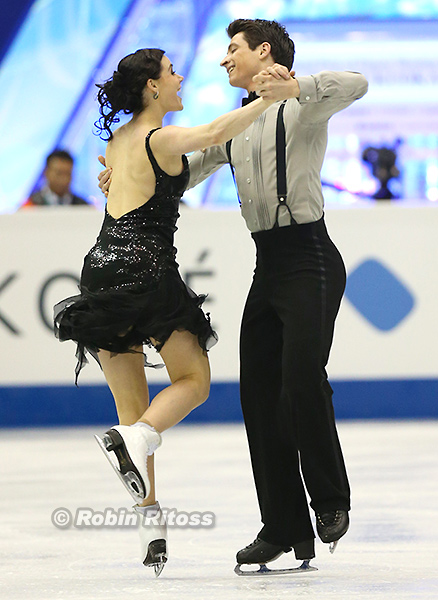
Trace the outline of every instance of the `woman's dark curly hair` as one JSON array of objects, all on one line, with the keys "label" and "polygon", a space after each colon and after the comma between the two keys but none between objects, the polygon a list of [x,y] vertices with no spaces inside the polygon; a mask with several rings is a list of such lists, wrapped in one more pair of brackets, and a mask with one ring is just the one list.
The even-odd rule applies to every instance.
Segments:
[{"label": "woman's dark curly hair", "polygon": [[[120,61],[116,70],[111,78],[102,84],[95,84],[100,89],[97,95],[101,117],[94,123],[100,133],[100,137],[106,141],[110,141],[113,136],[110,126],[120,121],[117,113],[133,114],[141,112],[144,108],[143,97],[143,91],[149,79],[156,79],[160,77],[162,68],[161,61],[164,54],[163,50],[153,48],[151,49],[141,49],[127,56]],[[104,132],[109,136],[106,138],[101,137]]]}]

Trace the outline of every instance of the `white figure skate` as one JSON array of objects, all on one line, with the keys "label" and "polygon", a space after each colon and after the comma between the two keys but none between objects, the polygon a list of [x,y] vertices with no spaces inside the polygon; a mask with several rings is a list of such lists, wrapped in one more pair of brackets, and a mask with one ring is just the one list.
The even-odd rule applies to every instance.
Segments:
[{"label": "white figure skate", "polygon": [[141,549],[141,561],[146,566],[153,566],[156,578],[160,575],[168,559],[167,540],[167,523],[158,502],[153,505],[144,507],[136,505],[132,508],[142,517],[139,524],[139,530]]},{"label": "white figure skate", "polygon": [[[147,456],[152,455],[161,444],[161,435],[154,430],[147,427],[117,425],[107,431],[101,439],[95,434],[96,440],[115,471],[128,491],[137,503],[142,502],[150,493],[150,483],[147,470]],[[109,453],[113,452],[117,460]]]}]

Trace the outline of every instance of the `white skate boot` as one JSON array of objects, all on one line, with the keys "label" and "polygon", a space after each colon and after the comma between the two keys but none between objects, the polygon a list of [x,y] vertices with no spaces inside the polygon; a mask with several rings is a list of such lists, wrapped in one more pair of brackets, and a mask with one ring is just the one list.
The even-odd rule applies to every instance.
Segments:
[{"label": "white skate boot", "polygon": [[[150,494],[150,483],[147,470],[147,456],[152,455],[161,444],[161,435],[150,426],[134,426],[117,425],[107,431],[101,439],[95,434],[96,440],[110,463],[133,498],[137,503],[141,502]],[[117,462],[109,453],[114,452]]]},{"label": "white skate boot", "polygon": [[153,566],[157,578],[164,568],[168,558],[167,541],[167,523],[158,502],[153,505],[144,507],[136,505],[132,508],[141,516],[141,520],[139,524],[139,530],[141,549],[141,561],[146,566]]}]

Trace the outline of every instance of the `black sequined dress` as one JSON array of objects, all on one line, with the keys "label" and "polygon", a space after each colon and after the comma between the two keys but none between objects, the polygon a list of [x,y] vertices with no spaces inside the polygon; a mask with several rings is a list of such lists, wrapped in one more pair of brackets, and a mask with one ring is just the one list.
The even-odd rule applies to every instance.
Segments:
[{"label": "black sequined dress", "polygon": [[174,330],[187,330],[197,336],[202,349],[209,350],[218,339],[210,324],[209,317],[200,308],[206,296],[197,295],[185,285],[179,273],[173,241],[180,199],[188,183],[189,175],[187,158],[183,156],[183,172],[177,176],[169,176],[158,165],[151,150],[149,141],[154,129],[146,137],[146,150],[156,177],[155,193],[146,203],[115,220],[106,209],[103,224],[96,242],[85,258],[80,281],[80,294],[63,300],[54,307],[55,334],[60,341],[72,340],[77,343],[76,381],[82,367],[87,361],[86,354],[87,350],[98,360],[97,350],[102,349],[115,353],[131,352],[134,346],[151,345],[151,337],[155,342],[155,348],[159,351]]}]

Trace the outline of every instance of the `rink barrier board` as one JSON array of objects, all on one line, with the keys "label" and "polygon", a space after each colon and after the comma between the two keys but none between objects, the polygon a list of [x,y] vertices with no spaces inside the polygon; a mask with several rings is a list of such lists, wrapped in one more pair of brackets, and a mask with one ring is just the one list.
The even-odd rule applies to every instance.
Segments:
[{"label": "rink barrier board", "polygon": [[[438,418],[438,372],[436,359],[438,271],[435,266],[438,262],[438,206],[394,204],[367,205],[354,208],[328,210],[326,217],[330,233],[345,260],[348,278],[346,291],[337,320],[334,341],[327,370],[335,391],[334,403],[337,416],[344,419],[397,419]],[[49,208],[0,216],[0,255],[7,257],[0,266],[0,426],[18,426],[77,425],[116,422],[113,401],[104,384],[102,373],[93,360],[81,374],[78,390],[74,386],[75,347],[72,342],[59,343],[52,333],[52,306],[59,300],[77,293],[77,284],[83,258],[101,225],[102,214],[89,208]],[[210,400],[190,415],[187,422],[233,422],[241,420],[238,389],[239,369],[239,333],[241,317],[254,266],[254,245],[240,216],[233,211],[182,210],[180,229],[175,236],[181,273],[188,285],[199,293],[209,292],[204,306],[221,341],[209,352],[213,386]],[[164,369],[149,369],[147,375],[152,398],[168,379]],[[161,358],[146,348],[150,363],[161,363]],[[260,344],[262,358],[270,352],[269,345]]]},{"label": "rink barrier board", "polygon": [[[109,424],[117,422],[113,399],[107,387],[103,385],[82,385],[77,388],[73,386],[8,386],[0,387],[0,427],[17,427],[78,426]],[[411,380],[377,380],[333,381],[335,413],[338,419],[438,419],[438,379],[413,379]],[[239,397],[239,387],[237,382],[217,382],[212,384],[209,399],[186,418],[183,423],[222,423],[241,422],[242,418]],[[162,389],[162,385],[150,384],[151,399]]]},{"label": "rink barrier board", "polygon": [[[344,258],[348,275],[346,291],[336,323],[335,337],[327,370],[332,381],[437,379],[436,347],[438,320],[436,316],[436,299],[438,295],[438,251],[438,206],[367,205],[351,209],[332,209],[326,215],[329,230]],[[84,255],[94,241],[101,224],[102,214],[89,208],[47,207],[39,210],[0,216],[0,255],[8,258],[0,263],[0,387],[72,385],[74,364],[74,343],[59,344],[53,334],[52,315],[53,305],[61,299],[77,294],[77,285]],[[237,382],[239,378],[239,334],[242,311],[253,274],[255,255],[254,245],[239,214],[233,211],[212,211],[193,210],[182,211],[180,229],[176,234],[177,256],[183,278],[195,292],[208,294],[204,307],[219,335],[219,343],[210,351],[212,382]],[[80,385],[102,385],[103,379],[99,367],[90,364],[81,375]],[[149,369],[147,376],[150,384],[161,384],[167,377],[163,369]],[[146,349],[150,362],[161,362],[160,357]],[[270,352],[269,346],[260,343],[260,351],[262,358]]]}]

